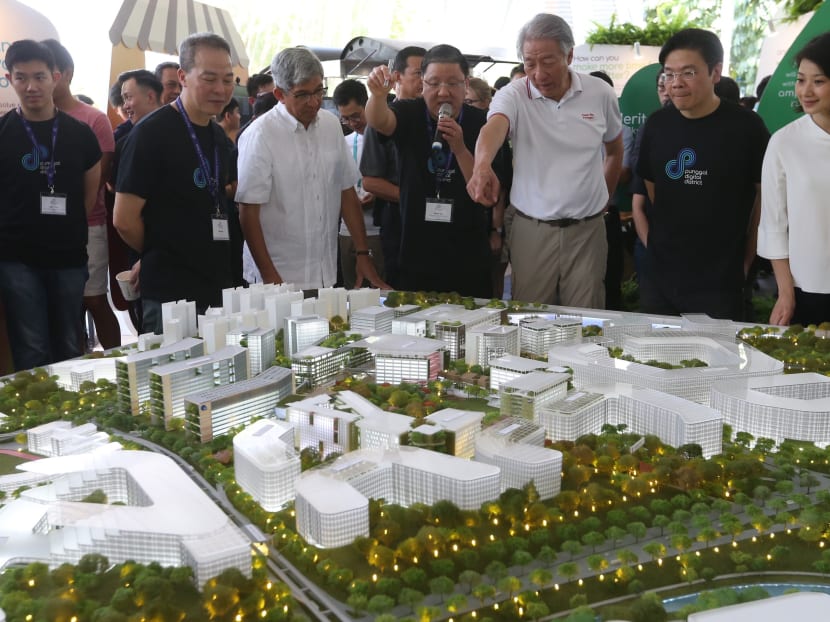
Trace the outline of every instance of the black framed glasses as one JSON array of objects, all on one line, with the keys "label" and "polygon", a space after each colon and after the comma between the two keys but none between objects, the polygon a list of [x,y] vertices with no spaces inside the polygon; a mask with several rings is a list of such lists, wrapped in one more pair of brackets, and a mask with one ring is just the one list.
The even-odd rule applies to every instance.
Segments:
[{"label": "black framed glasses", "polygon": [[326,96],[327,88],[322,86],[311,92],[304,91],[296,92],[288,92],[294,99],[300,103],[307,103],[312,97],[321,100]]}]

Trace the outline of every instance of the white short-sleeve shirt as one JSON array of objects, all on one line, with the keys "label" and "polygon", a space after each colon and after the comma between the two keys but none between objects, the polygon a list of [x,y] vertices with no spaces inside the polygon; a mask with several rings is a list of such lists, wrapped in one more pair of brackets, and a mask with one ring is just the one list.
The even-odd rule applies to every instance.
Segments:
[{"label": "white short-sleeve shirt", "polygon": [[596,214],[604,208],[608,200],[603,165],[603,144],[617,138],[623,129],[621,115],[615,91],[601,79],[569,70],[571,85],[560,101],[545,98],[526,77],[513,81],[498,91],[491,104],[488,116],[502,115],[509,121],[514,160],[514,173],[510,201],[521,212],[538,219],[583,218]]},{"label": "white short-sleeve shirt", "polygon": [[[346,145],[338,118],[323,109],[307,129],[290,114],[283,104],[279,104],[254,122],[240,137],[239,143],[237,203],[261,204],[260,219],[265,241],[271,259],[284,281],[293,283],[304,290],[332,286],[336,280],[337,232],[341,209],[341,192],[355,185],[360,177],[354,160]],[[250,282],[262,281],[261,277],[246,242],[243,252],[243,277]]]}]

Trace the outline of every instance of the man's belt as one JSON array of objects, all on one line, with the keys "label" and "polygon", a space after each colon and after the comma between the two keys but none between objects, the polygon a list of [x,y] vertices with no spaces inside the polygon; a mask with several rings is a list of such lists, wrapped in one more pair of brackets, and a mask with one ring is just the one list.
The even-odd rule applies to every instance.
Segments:
[{"label": "man's belt", "polygon": [[603,215],[604,211],[597,212],[596,214],[583,218],[542,219],[539,219],[528,215],[516,209],[516,214],[525,219],[538,223],[561,228],[567,227],[597,218]]}]

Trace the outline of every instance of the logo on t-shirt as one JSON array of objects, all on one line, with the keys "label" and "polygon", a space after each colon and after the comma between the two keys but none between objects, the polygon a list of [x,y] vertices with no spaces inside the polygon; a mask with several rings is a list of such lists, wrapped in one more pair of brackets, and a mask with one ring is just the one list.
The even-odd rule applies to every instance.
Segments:
[{"label": "logo on t-shirt", "polygon": [[696,152],[692,149],[687,147],[680,150],[676,159],[672,159],[667,162],[665,166],[665,171],[668,178],[672,180],[678,180],[683,179],[683,183],[689,185],[703,185],[702,177],[708,174],[708,170],[701,170],[689,168],[696,164],[697,159]]},{"label": "logo on t-shirt", "polygon": [[204,189],[207,185],[207,180],[206,180],[203,172],[199,166],[193,171],[193,180],[196,187],[200,189]]},{"label": "logo on t-shirt", "polygon": [[33,149],[31,153],[25,153],[21,159],[21,163],[24,169],[32,172],[39,169],[41,160],[47,158],[49,153],[48,148],[42,145],[38,144],[37,149]]}]

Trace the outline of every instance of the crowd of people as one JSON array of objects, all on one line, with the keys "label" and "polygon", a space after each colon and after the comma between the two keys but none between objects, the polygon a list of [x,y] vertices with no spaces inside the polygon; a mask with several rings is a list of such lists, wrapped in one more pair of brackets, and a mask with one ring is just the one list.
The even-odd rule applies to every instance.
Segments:
[{"label": "crowd of people", "polygon": [[830,281],[826,243],[830,220],[821,209],[822,198],[830,195],[830,178],[818,169],[830,153],[830,32],[813,39],[797,56],[796,96],[805,115],[771,137],[759,115],[744,107],[723,73],[723,47],[713,32],[692,28],[675,33],[661,48],[655,82],[661,104],[635,136],[624,124],[609,76],[572,71],[574,41],[570,26],[559,16],[539,13],[520,29],[517,41],[518,67],[491,87],[471,75],[466,57],[454,45],[403,48],[389,65],[377,64],[365,81],[343,80],[331,95],[340,118],[322,109],[327,92],[322,64],[309,48],[292,46],[275,54],[268,74],[250,76],[247,87],[254,118],[242,127],[228,42],[214,33],[195,33],[181,42],[179,62],[122,73],[110,91],[110,103],[125,120],[112,131],[107,116],[72,96],[73,58],[58,41],[17,40],[6,52],[7,76],[21,103],[0,119],[0,289],[15,368],[24,369],[79,355],[83,346],[81,309],[89,310],[104,348],[119,345],[119,328],[107,300],[108,276],[126,269],[142,297],[128,306],[141,332],[161,332],[163,302],[182,299],[195,300],[198,312],[221,305],[221,289],[248,283],[292,283],[305,290],[336,285],[456,292],[474,297],[501,297],[507,263],[512,266],[513,299],[589,308],[619,305],[619,218],[614,196],[619,187],[630,189],[638,246],[635,250],[642,311],[655,314],[706,313],[717,318],[743,319],[743,290],[757,253],[771,260],[779,292],[770,323],[816,323],[830,319]]}]

